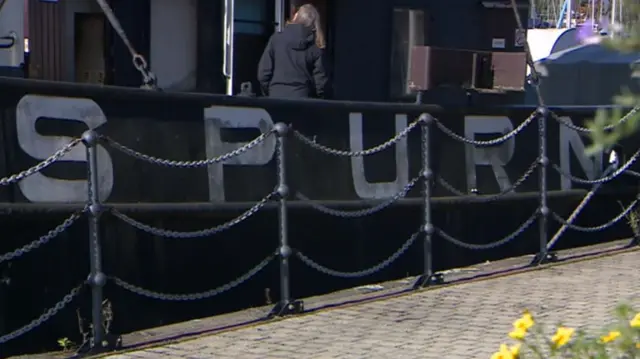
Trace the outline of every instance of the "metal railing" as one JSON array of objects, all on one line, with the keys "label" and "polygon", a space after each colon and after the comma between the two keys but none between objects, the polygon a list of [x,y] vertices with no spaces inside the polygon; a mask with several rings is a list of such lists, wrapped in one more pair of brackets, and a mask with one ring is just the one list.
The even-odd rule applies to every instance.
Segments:
[{"label": "metal railing", "polygon": [[[602,231],[618,223],[637,206],[637,199],[612,219],[601,225],[583,228],[574,224],[577,215],[604,183],[611,181],[627,171],[640,155],[639,150],[624,163],[614,163],[596,180],[581,179],[564,172],[547,157],[546,130],[547,121],[555,119],[562,125],[585,132],[590,130],[566,122],[544,107],[540,107],[512,131],[494,139],[481,141],[464,137],[454,132],[430,114],[423,114],[398,134],[382,144],[360,151],[341,150],[324,146],[286,124],[279,123],[242,147],[214,158],[192,161],[182,161],[158,158],[138,151],[91,130],[71,142],[40,163],[24,171],[0,179],[0,185],[8,186],[41,171],[62,158],[76,146],[85,145],[88,164],[88,189],[86,206],[38,239],[8,253],[0,254],[0,263],[16,259],[46,244],[86,216],[89,224],[90,270],[87,280],[75,287],[61,300],[39,317],[12,332],[0,336],[0,344],[10,341],[36,328],[54,316],[77,297],[88,286],[91,290],[92,315],[91,338],[88,344],[92,353],[111,349],[119,342],[106,328],[103,307],[103,287],[109,282],[141,296],[168,301],[191,301],[214,297],[239,286],[267,267],[273,261],[279,261],[280,299],[269,315],[276,316],[295,314],[304,311],[303,302],[292,297],[290,287],[290,261],[295,258],[313,269],[330,276],[345,278],[358,278],[368,276],[387,268],[421,238],[423,246],[423,270],[413,288],[443,283],[444,278],[433,270],[432,260],[434,239],[439,238],[466,249],[481,250],[496,248],[517,239],[537,222],[539,233],[539,249],[531,265],[537,265],[556,258],[551,251],[560,236],[568,229],[584,232]],[[103,144],[139,160],[161,166],[177,168],[194,168],[222,162],[239,155],[261,144],[271,136],[276,136],[277,185],[273,190],[236,218],[213,227],[194,231],[180,231],[153,227],[100,202],[99,193],[97,145]],[[274,243],[274,250],[261,261],[237,278],[223,285],[204,292],[182,294],[157,292],[108,274],[103,271],[100,232],[103,214],[108,214],[141,231],[160,237],[184,239],[205,237],[217,234],[240,224],[260,211],[272,201],[277,206],[279,244]],[[422,155],[422,170],[395,195],[368,208],[348,211],[325,206],[316,202],[299,192],[291,194],[287,179],[287,140],[297,140],[327,155],[346,157],[369,156],[385,150],[407,137],[413,131],[421,131]],[[316,210],[327,215],[345,218],[365,217],[384,210],[406,196],[412,189],[421,186],[424,212],[422,223],[416,223],[415,232],[394,252],[381,262],[358,271],[346,272],[327,267],[293,246],[288,239],[288,199],[292,196]],[[474,196],[457,189],[432,169],[432,131],[438,130],[453,140],[472,146],[497,146],[517,135],[533,123],[538,125],[539,145],[537,158],[511,187],[492,195]],[[441,226],[434,222],[432,215],[433,185],[438,183],[455,195],[463,196],[470,202],[494,202],[514,194],[515,189],[537,172],[539,184],[539,199],[537,209],[507,236],[484,244],[473,244],[452,236]],[[592,185],[592,189],[569,218],[565,219],[548,207],[547,176],[549,167],[574,182]],[[548,223],[550,217],[563,227],[549,240]],[[632,110],[620,123],[633,114]]]}]

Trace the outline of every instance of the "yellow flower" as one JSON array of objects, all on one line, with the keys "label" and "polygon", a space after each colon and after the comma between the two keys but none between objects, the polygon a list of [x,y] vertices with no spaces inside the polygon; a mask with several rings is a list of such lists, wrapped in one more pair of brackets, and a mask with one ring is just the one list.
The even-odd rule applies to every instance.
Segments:
[{"label": "yellow flower", "polygon": [[636,343],[636,345],[635,345],[637,349],[640,349],[640,343]]},{"label": "yellow flower", "polygon": [[557,330],[556,334],[553,336],[551,340],[556,348],[562,347],[563,346],[567,344],[570,340],[575,331],[575,329],[566,327],[559,327]]},{"label": "yellow flower", "polygon": [[527,333],[527,331],[523,329],[516,328],[508,334],[510,338],[517,340],[523,340]]},{"label": "yellow flower", "polygon": [[634,316],[634,317],[630,322],[630,326],[635,328],[639,328],[640,326],[640,313],[639,313]]},{"label": "yellow flower", "polygon": [[515,345],[509,348],[505,343],[500,346],[500,350],[492,355],[491,359],[518,359],[520,350],[520,344]]},{"label": "yellow flower", "polygon": [[509,333],[509,337],[518,340],[523,340],[527,333],[528,329],[534,325],[534,321],[532,315],[526,310],[522,317],[514,321],[513,325],[514,329]]},{"label": "yellow flower", "polygon": [[526,310],[522,317],[515,321],[513,324],[515,330],[521,330],[525,332],[535,324],[535,323],[531,314],[527,311]]},{"label": "yellow flower", "polygon": [[518,343],[510,347],[510,351],[514,359],[516,359],[519,357],[521,345],[522,344]]},{"label": "yellow flower", "polygon": [[604,343],[608,343],[613,341],[617,339],[622,334],[618,331],[611,331],[606,335],[601,337],[601,341]]}]

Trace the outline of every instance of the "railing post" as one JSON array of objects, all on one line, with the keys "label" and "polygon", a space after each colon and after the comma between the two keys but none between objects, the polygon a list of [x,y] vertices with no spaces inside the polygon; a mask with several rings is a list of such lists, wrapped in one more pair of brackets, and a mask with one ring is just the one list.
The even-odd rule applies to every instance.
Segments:
[{"label": "railing post", "polygon": [[91,287],[92,341],[90,344],[90,350],[94,352],[104,350],[108,345],[106,340],[102,309],[103,299],[103,288],[106,283],[106,277],[103,272],[102,265],[99,222],[102,211],[102,207],[99,196],[98,171],[97,148],[99,140],[98,134],[93,130],[88,130],[82,134],[82,142],[86,146],[86,150],[88,165],[88,196],[89,238],[90,274],[88,280]]},{"label": "railing post", "polygon": [[289,262],[292,252],[291,248],[288,241],[288,224],[287,201],[289,193],[289,188],[287,184],[286,159],[286,141],[289,129],[286,124],[280,122],[275,124],[274,129],[277,139],[277,174],[278,182],[276,190],[278,197],[279,240],[278,256],[280,257],[280,268],[279,272],[280,292],[280,299],[268,316],[280,316],[298,313],[303,311],[303,301],[292,301],[290,287],[290,271]]},{"label": "railing post", "polygon": [[432,239],[434,231],[434,227],[432,221],[432,210],[431,206],[433,177],[434,175],[431,167],[430,134],[430,126],[433,121],[433,117],[429,114],[421,114],[422,160],[423,164],[422,169],[423,186],[424,214],[423,233],[424,231],[423,252],[423,256],[424,266],[422,275],[418,278],[414,284],[414,289],[420,288],[434,284],[438,284],[442,282],[442,276],[434,274],[432,262]]},{"label": "railing post", "polygon": [[539,249],[531,264],[536,265],[545,263],[554,259],[553,255],[548,252],[548,221],[549,209],[547,201],[548,190],[547,185],[547,172],[549,161],[547,150],[547,121],[549,117],[549,110],[546,106],[541,106],[536,110],[537,114],[539,138],[539,210],[540,214],[539,221]]}]

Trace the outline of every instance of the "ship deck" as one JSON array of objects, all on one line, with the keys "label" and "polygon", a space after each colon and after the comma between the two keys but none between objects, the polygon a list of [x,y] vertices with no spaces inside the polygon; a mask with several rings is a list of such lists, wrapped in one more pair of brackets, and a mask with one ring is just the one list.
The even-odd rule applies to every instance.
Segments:
[{"label": "ship deck", "polygon": [[596,246],[574,249],[560,253],[563,261],[534,268],[526,267],[532,257],[525,256],[444,272],[448,284],[415,291],[405,290],[415,278],[356,288],[305,300],[308,313],[274,320],[262,320],[270,308],[255,308],[241,312],[153,329],[124,336],[125,351],[99,356],[112,359],[173,358],[205,359],[213,358],[442,358],[445,353],[447,358],[489,358],[501,343],[509,343],[507,336],[514,319],[518,318],[524,309],[531,310],[537,321],[551,327],[561,321],[565,325],[584,328],[598,334],[603,325],[613,319],[613,310],[619,302],[640,306],[640,273],[636,268],[640,258],[640,247],[625,248],[626,240]]}]

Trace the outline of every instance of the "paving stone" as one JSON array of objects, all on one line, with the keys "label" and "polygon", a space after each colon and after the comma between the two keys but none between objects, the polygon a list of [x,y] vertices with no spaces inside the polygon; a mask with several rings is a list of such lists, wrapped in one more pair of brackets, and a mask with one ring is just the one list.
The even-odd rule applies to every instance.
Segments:
[{"label": "paving stone", "polygon": [[349,359],[370,358],[378,359],[393,358],[447,358],[452,359],[489,358],[502,342],[508,342],[507,334],[514,319],[518,318],[524,309],[532,311],[538,321],[550,327],[561,321],[566,325],[595,331],[613,320],[612,311],[621,300],[640,309],[640,272],[635,269],[640,260],[640,251],[636,251],[492,279],[461,284],[412,293],[408,295],[340,308],[329,309],[303,316],[295,317],[182,342],[165,347],[138,351],[129,354],[108,356],[112,359],[164,358],[172,354],[179,358],[205,359],[210,358],[276,358],[280,359],[333,358]]}]

